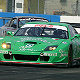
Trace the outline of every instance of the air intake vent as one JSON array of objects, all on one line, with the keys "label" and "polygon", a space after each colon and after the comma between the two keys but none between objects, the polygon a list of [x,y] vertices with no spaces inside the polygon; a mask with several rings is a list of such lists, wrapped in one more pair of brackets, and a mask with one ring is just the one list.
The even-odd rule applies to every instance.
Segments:
[{"label": "air intake vent", "polygon": [[26,60],[33,61],[37,61],[39,57],[38,55],[23,55],[18,54],[14,55],[14,58],[17,60]]},{"label": "air intake vent", "polygon": [[40,56],[40,61],[49,61],[49,56]]},{"label": "air intake vent", "polygon": [[37,42],[25,42],[26,45],[27,43],[30,44],[37,44]]}]

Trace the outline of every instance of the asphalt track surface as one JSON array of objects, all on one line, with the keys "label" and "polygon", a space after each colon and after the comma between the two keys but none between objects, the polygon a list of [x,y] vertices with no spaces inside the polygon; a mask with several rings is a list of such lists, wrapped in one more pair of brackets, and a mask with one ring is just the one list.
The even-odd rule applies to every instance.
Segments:
[{"label": "asphalt track surface", "polygon": [[60,68],[58,67],[59,68],[55,67],[47,67],[39,66],[35,66],[25,65],[27,66],[21,65],[6,65],[0,64],[0,80],[80,80],[80,66],[76,66],[72,68]]}]

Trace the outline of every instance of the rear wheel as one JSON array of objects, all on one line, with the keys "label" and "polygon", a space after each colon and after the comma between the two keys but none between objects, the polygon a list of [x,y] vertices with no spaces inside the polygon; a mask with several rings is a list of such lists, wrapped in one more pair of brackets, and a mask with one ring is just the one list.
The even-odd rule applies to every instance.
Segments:
[{"label": "rear wheel", "polygon": [[72,50],[72,46],[69,47],[68,56],[68,67],[73,67],[73,55]]},{"label": "rear wheel", "polygon": [[68,67],[71,67],[80,65],[80,59],[73,59],[73,54],[72,50],[73,52],[72,47],[71,45],[68,52]]}]

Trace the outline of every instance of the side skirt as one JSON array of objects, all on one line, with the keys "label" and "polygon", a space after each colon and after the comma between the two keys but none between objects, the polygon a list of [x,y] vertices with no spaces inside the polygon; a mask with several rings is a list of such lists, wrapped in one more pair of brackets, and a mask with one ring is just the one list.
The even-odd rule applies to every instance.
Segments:
[{"label": "side skirt", "polygon": [[68,65],[68,63],[41,63],[29,62],[23,62],[11,61],[0,61],[0,63],[9,63],[22,64],[27,64],[40,65],[54,65],[52,66],[56,65],[56,66],[60,65],[64,66],[62,65]]}]

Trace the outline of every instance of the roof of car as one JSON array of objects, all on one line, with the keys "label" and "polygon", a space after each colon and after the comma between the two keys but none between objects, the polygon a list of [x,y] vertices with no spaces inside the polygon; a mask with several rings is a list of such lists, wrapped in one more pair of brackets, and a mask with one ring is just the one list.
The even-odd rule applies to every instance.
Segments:
[{"label": "roof of car", "polygon": [[12,18],[35,18],[46,19],[46,18],[34,16],[17,16]]}]

